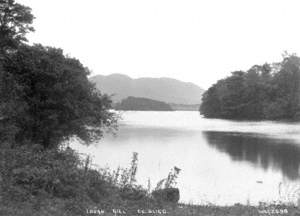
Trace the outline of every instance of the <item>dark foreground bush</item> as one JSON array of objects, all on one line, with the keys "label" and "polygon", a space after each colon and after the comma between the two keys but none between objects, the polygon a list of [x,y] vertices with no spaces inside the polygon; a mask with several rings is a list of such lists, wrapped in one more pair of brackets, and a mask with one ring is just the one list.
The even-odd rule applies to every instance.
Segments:
[{"label": "dark foreground bush", "polygon": [[165,202],[178,203],[180,197],[179,190],[178,188],[164,188],[166,189],[161,189],[153,191],[152,194],[153,198],[159,202]]},{"label": "dark foreground bush", "polygon": [[145,199],[147,194],[147,191],[142,189],[143,188],[128,186],[126,186],[120,190],[120,195],[122,199],[127,200],[137,201],[140,200]]}]

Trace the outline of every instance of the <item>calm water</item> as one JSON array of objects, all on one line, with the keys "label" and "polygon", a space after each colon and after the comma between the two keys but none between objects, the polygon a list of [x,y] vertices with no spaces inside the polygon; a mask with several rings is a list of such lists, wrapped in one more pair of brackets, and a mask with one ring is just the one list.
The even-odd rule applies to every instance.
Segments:
[{"label": "calm water", "polygon": [[298,193],[300,194],[300,123],[283,123],[267,121],[256,122],[219,120],[215,119],[203,119],[198,112],[142,112],[122,112],[123,119],[120,123],[119,131],[116,136],[108,135],[100,142],[88,147],[74,143],[74,147],[82,152],[92,154],[94,163],[114,169],[119,166],[128,167],[130,162],[132,152],[138,152],[139,164],[137,178],[140,184],[147,185],[147,179],[151,179],[152,187],[155,187],[157,182],[166,177],[170,169],[176,166],[182,169],[177,180],[181,195],[180,202],[193,203],[211,203],[223,205],[238,203],[245,203],[256,204],[260,201],[272,202],[273,201],[296,202]]}]

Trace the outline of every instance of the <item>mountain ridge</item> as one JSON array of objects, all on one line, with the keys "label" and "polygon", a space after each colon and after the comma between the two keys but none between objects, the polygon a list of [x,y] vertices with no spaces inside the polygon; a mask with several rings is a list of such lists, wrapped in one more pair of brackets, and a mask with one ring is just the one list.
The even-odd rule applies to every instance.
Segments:
[{"label": "mountain ridge", "polygon": [[156,78],[150,77],[132,78],[126,75],[118,73],[107,75],[97,75],[90,77],[90,81],[95,84],[100,91],[109,95],[113,95],[112,98],[114,102],[119,102],[124,99],[130,96],[147,98],[162,101],[167,103],[190,104],[199,104],[201,101],[201,97],[204,89],[191,82],[184,82],[173,78],[165,77]]}]

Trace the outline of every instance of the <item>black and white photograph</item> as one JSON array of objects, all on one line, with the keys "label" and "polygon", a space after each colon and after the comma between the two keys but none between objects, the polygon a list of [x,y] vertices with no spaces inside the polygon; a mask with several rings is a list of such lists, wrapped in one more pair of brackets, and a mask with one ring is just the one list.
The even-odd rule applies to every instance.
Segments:
[{"label": "black and white photograph", "polygon": [[80,0],[0,0],[0,216],[280,216],[300,216],[300,1],[294,0]]}]

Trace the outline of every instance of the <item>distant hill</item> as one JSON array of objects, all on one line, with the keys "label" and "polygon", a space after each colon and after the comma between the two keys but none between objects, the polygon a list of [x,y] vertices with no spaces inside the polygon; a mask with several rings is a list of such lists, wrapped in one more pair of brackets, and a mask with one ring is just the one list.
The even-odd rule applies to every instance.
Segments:
[{"label": "distant hill", "polygon": [[159,101],[149,99],[145,98],[129,97],[125,99],[124,99],[120,102],[116,104],[115,109],[118,110],[127,110],[146,111],[173,111],[173,110],[169,104]]},{"label": "distant hill", "polygon": [[113,99],[114,102],[119,102],[124,99],[130,96],[136,97],[147,98],[154,100],[162,101],[167,103],[184,104],[200,104],[202,94],[204,90],[198,86],[192,83],[179,81],[179,80],[168,78],[143,78],[133,79],[128,76],[121,74],[112,74],[107,76],[100,75],[94,76],[90,78],[91,82],[95,83],[97,88],[104,93],[110,95],[114,94]]}]

